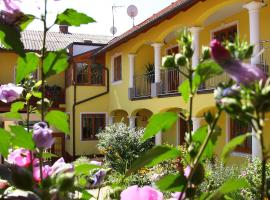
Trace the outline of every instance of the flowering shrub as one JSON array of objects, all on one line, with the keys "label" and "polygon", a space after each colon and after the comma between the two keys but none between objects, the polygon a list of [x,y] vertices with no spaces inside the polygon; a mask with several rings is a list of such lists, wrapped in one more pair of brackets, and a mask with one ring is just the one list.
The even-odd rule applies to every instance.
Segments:
[{"label": "flowering shrub", "polygon": [[141,142],[141,137],[144,131],[143,129],[133,129],[129,127],[123,123],[117,123],[106,127],[105,130],[101,131],[97,136],[99,140],[97,146],[101,153],[103,153],[105,157],[105,163],[114,170],[121,173],[125,173],[130,166],[133,161],[141,154],[147,151],[153,146],[153,142],[150,140],[144,141],[146,142]]}]

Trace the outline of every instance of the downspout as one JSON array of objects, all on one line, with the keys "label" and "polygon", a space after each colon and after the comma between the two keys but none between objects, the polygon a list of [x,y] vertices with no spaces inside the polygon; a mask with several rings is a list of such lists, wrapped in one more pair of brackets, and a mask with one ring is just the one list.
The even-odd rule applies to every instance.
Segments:
[{"label": "downspout", "polygon": [[102,93],[96,95],[85,99],[80,101],[76,102],[76,81],[74,81],[74,96],[73,113],[72,121],[73,125],[73,158],[75,158],[76,154],[76,144],[75,135],[76,125],[75,121],[76,111],[76,106],[77,106],[84,103],[97,98],[105,95],[109,93],[109,72],[108,68],[102,68],[105,69],[106,73],[107,83],[106,81],[107,86],[106,87],[106,91]]}]

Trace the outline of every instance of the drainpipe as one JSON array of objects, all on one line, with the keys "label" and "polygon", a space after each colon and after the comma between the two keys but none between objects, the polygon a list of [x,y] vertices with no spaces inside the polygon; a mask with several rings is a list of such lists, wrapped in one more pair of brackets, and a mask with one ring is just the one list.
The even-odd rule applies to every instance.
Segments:
[{"label": "drainpipe", "polygon": [[[75,121],[76,111],[76,106],[77,106],[84,103],[97,98],[105,95],[109,93],[109,69],[107,68],[102,68],[105,69],[106,73],[107,80],[106,85],[107,83],[106,91],[102,93],[98,94],[94,96],[92,96],[83,100],[76,102],[76,84],[76,79],[74,82],[74,96],[73,113],[72,121],[73,125],[73,158],[75,158],[76,154],[76,144],[75,135],[76,125]],[[74,72],[73,74],[75,74]],[[75,71],[75,68],[74,69]]]}]

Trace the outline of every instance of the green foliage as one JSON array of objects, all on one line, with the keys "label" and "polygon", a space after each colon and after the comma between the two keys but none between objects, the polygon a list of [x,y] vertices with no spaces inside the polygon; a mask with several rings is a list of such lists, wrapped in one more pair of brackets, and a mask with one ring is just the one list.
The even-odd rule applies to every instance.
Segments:
[{"label": "green foliage", "polygon": [[48,77],[52,75],[57,74],[58,74],[66,70],[68,66],[68,58],[67,54],[65,50],[59,50],[61,51],[53,52],[49,52],[46,56],[44,60],[44,66],[43,71],[47,78]]},{"label": "green foliage", "polygon": [[185,176],[178,173],[179,174],[170,174],[163,177],[155,183],[159,189],[159,190],[164,191],[176,192],[180,192],[183,188],[187,181]]},{"label": "green foliage", "polygon": [[79,26],[83,24],[86,24],[95,22],[96,21],[92,18],[82,13],[80,13],[73,9],[66,9],[63,13],[59,14],[58,14],[56,19],[55,24],[62,25],[75,26]]},{"label": "green foliage", "polygon": [[12,102],[10,112],[15,113],[23,109],[24,107],[24,102],[20,101],[14,103],[13,104]]},{"label": "green foliage", "polygon": [[1,44],[3,44],[7,49],[11,49],[13,50],[22,57],[25,57],[24,47],[22,42],[20,39],[20,33],[15,26],[8,25],[3,23],[0,23],[0,38]]},{"label": "green foliage", "polygon": [[21,17],[20,26],[21,31],[24,31],[27,27],[35,18],[35,16],[28,14],[24,14],[22,18]]},{"label": "green foliage", "polygon": [[103,153],[105,157],[105,163],[114,170],[121,173],[125,173],[127,169],[129,169],[134,160],[139,157],[139,155],[147,151],[153,146],[153,142],[150,140],[144,141],[146,142],[141,142],[141,138],[144,131],[143,129],[136,130],[129,127],[123,123],[119,123],[111,126],[106,127],[105,130],[101,131],[97,136],[99,140],[97,146],[101,153]]},{"label": "green foliage", "polygon": [[159,131],[166,131],[170,129],[173,124],[177,121],[178,117],[176,113],[170,112],[166,112],[162,113],[159,113],[152,116],[151,117],[149,120],[149,122],[145,130],[143,137],[143,141],[144,141],[151,138],[156,135]]},{"label": "green foliage", "polygon": [[11,137],[10,133],[5,130],[1,128],[0,129],[0,153],[5,157],[9,156],[8,155],[11,141]]},{"label": "green foliage", "polygon": [[12,135],[12,144],[15,146],[25,148],[31,150],[33,150],[35,146],[35,144],[32,138],[32,134],[25,130],[25,128],[21,126],[10,126],[11,131]]},{"label": "green foliage", "polygon": [[223,149],[221,157],[222,157],[222,161],[225,163],[226,163],[228,158],[230,154],[237,146],[242,144],[247,138],[251,136],[251,134],[243,134],[245,135],[241,135],[236,137],[229,141],[231,142],[227,143]]},{"label": "green foliage", "polygon": [[27,55],[24,58],[20,57],[19,58],[17,62],[16,73],[16,83],[20,83],[24,78],[31,74],[31,73],[36,71],[39,64],[39,58],[36,53],[30,52],[25,54]]},{"label": "green foliage", "polygon": [[158,146],[154,147],[143,154],[137,159],[132,163],[131,167],[128,172],[129,173],[133,172],[143,167],[151,167],[160,163],[167,160],[174,159],[180,156],[181,154],[181,153],[177,148],[164,145],[165,146]]},{"label": "green foliage", "polygon": [[48,112],[45,117],[45,119],[49,124],[53,126],[57,129],[65,133],[65,134],[69,134],[69,128],[68,119],[68,115],[66,113],[59,111],[54,110],[49,112]]},{"label": "green foliage", "polygon": [[183,83],[179,86],[178,90],[179,92],[182,96],[185,102],[187,103],[189,99],[191,93],[190,88],[190,84],[188,79],[186,79],[186,80],[182,82]]},{"label": "green foliage", "polygon": [[88,175],[89,175],[89,171],[91,171],[91,170],[100,168],[102,167],[92,164],[86,163],[82,163],[80,164],[76,164],[75,167],[75,173],[79,175],[79,174]]}]

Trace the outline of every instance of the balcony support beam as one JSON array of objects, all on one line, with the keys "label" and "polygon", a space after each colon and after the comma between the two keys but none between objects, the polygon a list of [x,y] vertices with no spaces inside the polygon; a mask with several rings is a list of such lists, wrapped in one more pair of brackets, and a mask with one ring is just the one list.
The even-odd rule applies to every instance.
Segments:
[{"label": "balcony support beam", "polygon": [[155,76],[155,83],[151,84],[151,95],[152,97],[156,97],[158,95],[160,86],[161,76],[161,49],[163,45],[162,43],[154,43],[151,45],[154,49],[154,60]]},{"label": "balcony support beam", "polygon": [[260,8],[262,8],[265,4],[261,2],[255,1],[253,1],[249,3],[244,5],[243,7],[248,10],[249,14],[249,23],[250,43],[255,46],[254,47],[253,55],[251,59],[251,64],[260,64],[260,56],[258,55],[260,51],[260,17],[259,12],[260,14]]},{"label": "balcony support beam", "polygon": [[136,54],[128,54],[129,62],[129,81],[128,96],[130,100],[134,98],[134,74],[135,60]]},{"label": "balcony support beam", "polygon": [[[256,1],[252,1],[252,2],[245,4],[243,7],[248,10],[249,16],[249,22],[250,44],[254,45],[254,48],[253,55],[251,58],[251,64],[255,65],[260,64],[260,56],[258,55],[260,51],[260,8],[262,8],[265,4],[261,2]],[[252,129],[253,134],[252,139],[252,158],[256,157],[261,158],[262,156],[261,148],[260,143],[258,139],[255,135],[256,133]]]},{"label": "balcony support beam", "polygon": [[135,128],[136,126],[136,116],[130,116],[129,119],[129,127],[131,128]]},{"label": "balcony support beam", "polygon": [[199,64],[200,49],[200,45],[199,41],[200,39],[199,34],[202,29],[201,27],[192,27],[188,30],[191,32],[192,36],[192,47],[194,52],[192,58],[192,66],[195,67]]}]

